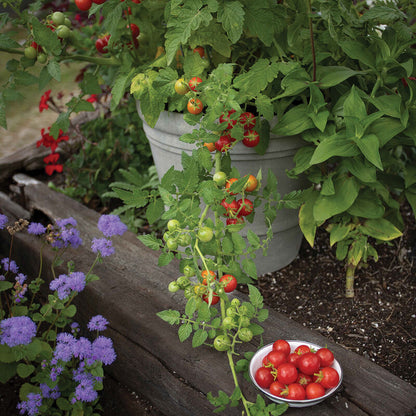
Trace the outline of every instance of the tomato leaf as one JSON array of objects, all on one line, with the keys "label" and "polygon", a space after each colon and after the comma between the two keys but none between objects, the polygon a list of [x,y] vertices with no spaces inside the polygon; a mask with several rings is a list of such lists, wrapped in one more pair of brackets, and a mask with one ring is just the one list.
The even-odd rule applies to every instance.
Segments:
[{"label": "tomato leaf", "polygon": [[192,325],[189,323],[185,323],[180,326],[178,330],[178,334],[180,342],[184,342],[190,336],[192,332]]},{"label": "tomato leaf", "polygon": [[174,325],[179,324],[180,320],[180,316],[181,316],[179,311],[173,310],[169,310],[161,311],[156,314],[158,317],[172,325]]},{"label": "tomato leaf", "polygon": [[193,337],[192,340],[192,347],[196,348],[202,345],[208,337],[208,332],[200,328],[195,332]]}]

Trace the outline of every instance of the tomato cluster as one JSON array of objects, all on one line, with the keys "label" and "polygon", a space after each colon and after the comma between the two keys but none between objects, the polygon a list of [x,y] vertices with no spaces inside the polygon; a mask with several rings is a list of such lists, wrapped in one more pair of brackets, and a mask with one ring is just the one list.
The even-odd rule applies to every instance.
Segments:
[{"label": "tomato cluster", "polygon": [[268,354],[263,357],[262,366],[257,369],[255,375],[255,381],[262,388],[269,389],[271,394],[275,396],[292,400],[304,400],[315,399],[324,396],[327,390],[338,385],[340,378],[339,374],[336,369],[332,367],[334,360],[334,354],[327,348],[321,348],[315,351],[305,344],[301,344],[292,351],[290,344],[286,340],[280,339],[274,342],[272,350]]}]

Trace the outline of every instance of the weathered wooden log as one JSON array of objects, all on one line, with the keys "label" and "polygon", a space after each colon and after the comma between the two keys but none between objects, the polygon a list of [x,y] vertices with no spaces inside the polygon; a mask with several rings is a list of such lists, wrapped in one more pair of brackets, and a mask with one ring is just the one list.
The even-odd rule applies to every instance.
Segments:
[{"label": "weathered wooden log", "polygon": [[[106,259],[95,270],[101,279],[89,285],[77,298],[78,313],[77,320],[85,323],[94,314],[103,314],[111,323],[107,334],[113,338],[118,358],[108,369],[109,373],[133,390],[138,391],[167,416],[188,415],[210,415],[213,409],[205,396],[209,392],[216,394],[219,389],[231,394],[233,385],[225,355],[206,347],[192,348],[189,341],[179,343],[176,328],[165,323],[156,316],[157,312],[171,308],[180,309],[184,307],[183,296],[166,291],[168,283],[179,275],[176,262],[162,268],[157,266],[158,254],[144,246],[133,233],[128,232],[114,239],[116,254]],[[265,323],[264,343],[271,342],[278,338],[307,340],[320,345],[328,345],[334,352],[344,371],[344,378],[341,391],[319,405],[300,409],[292,408],[286,413],[290,416],[324,416],[343,415],[400,416],[411,415],[416,408],[416,388],[368,360],[343,348],[317,333],[271,310],[269,319]],[[67,260],[73,255],[77,270],[87,271],[95,256],[88,247],[93,237],[101,237],[96,225],[100,215],[67,197],[51,190],[45,185],[22,175],[17,175],[13,178],[24,188],[24,209],[0,197],[0,210],[11,218],[28,212],[33,216],[45,215],[52,221],[70,216],[76,219],[85,244],[84,249],[68,253]],[[27,273],[37,270],[39,259],[39,246],[37,238],[24,233],[15,234],[13,257]],[[257,392],[253,386],[241,377],[241,386],[248,399],[254,399]],[[7,232],[1,230],[0,252],[6,253]],[[228,416],[241,415],[241,409],[228,409],[223,413]],[[52,252],[45,250],[46,264],[52,261]],[[253,350],[258,347],[258,342],[254,342],[247,348]],[[245,294],[239,294],[240,299],[245,300]]]}]

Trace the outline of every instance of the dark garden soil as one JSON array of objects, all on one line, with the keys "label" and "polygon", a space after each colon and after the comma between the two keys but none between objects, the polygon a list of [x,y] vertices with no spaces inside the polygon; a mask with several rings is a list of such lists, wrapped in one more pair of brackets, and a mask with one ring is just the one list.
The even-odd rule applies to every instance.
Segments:
[{"label": "dark garden soil", "polygon": [[[404,207],[403,212],[406,227],[403,236],[389,244],[384,244],[377,246],[379,257],[378,263],[370,260],[367,267],[357,271],[355,285],[355,299],[348,299],[344,297],[345,272],[342,263],[336,260],[334,249],[329,247],[328,234],[324,231],[318,231],[314,249],[304,242],[297,258],[288,266],[276,272],[259,277],[258,285],[269,308],[273,308],[300,323],[319,332],[329,339],[367,358],[408,382],[416,386],[416,226],[414,218],[409,207]],[[102,416],[118,415],[131,416],[164,416],[147,401],[140,397],[139,393],[132,391],[107,375],[104,384],[104,390],[100,402],[103,408]],[[15,382],[0,386],[0,415],[17,416],[18,386]],[[245,291],[244,286],[239,289]]]}]

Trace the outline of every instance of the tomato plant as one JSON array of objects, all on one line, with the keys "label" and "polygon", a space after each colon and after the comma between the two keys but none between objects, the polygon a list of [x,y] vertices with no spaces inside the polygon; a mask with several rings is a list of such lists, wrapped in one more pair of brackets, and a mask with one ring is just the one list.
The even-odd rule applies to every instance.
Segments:
[{"label": "tomato plant", "polygon": [[188,84],[190,89],[195,92],[197,91],[197,87],[202,81],[203,80],[199,77],[193,77],[189,80]]},{"label": "tomato plant", "polygon": [[208,242],[212,240],[214,234],[212,228],[208,227],[201,227],[198,231],[197,235],[199,239],[203,242]]},{"label": "tomato plant", "polygon": [[203,104],[201,100],[197,98],[191,98],[188,102],[187,107],[187,111],[188,109],[189,113],[196,115],[201,113],[203,109]]},{"label": "tomato plant", "polygon": [[227,293],[233,292],[236,289],[237,285],[237,280],[234,276],[229,274],[225,274],[220,278],[220,282],[224,285],[224,291]]},{"label": "tomato plant", "polygon": [[188,85],[182,77],[175,82],[174,88],[177,94],[181,95],[185,95],[190,89]]},{"label": "tomato plant", "polygon": [[255,147],[259,144],[260,140],[260,137],[257,131],[253,130],[246,130],[244,133],[244,137],[242,141],[243,144],[248,147]]}]

